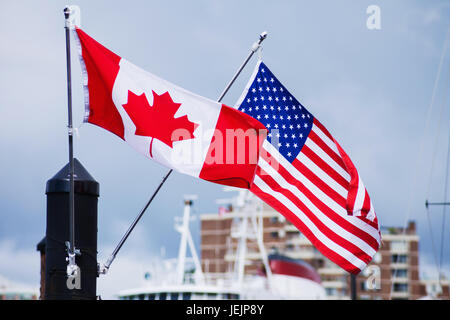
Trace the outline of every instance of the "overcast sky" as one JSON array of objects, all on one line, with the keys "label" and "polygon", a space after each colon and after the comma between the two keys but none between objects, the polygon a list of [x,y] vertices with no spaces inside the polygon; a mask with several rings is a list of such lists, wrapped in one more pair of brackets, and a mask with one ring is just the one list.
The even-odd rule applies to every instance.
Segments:
[{"label": "overcast sky", "polygon": [[[425,200],[440,201],[444,200],[444,182],[449,131],[449,101],[444,99],[449,90],[450,52],[444,58],[433,106],[429,108],[450,16],[450,3],[446,1],[348,1],[116,1],[74,1],[81,9],[81,24],[84,31],[116,53],[142,68],[191,91],[215,100],[248,53],[251,45],[265,29],[269,35],[263,46],[262,57],[270,69],[298,100],[331,131],[354,162],[369,192],[382,226],[403,226],[408,218],[416,221],[419,231],[421,274],[436,275],[431,235],[439,252],[443,208],[433,208],[430,212],[431,234],[424,204]],[[39,259],[35,246],[45,234],[46,199],[45,184],[68,160],[66,75],[63,1],[2,1],[0,5],[0,151],[0,275],[17,282],[39,286]],[[139,154],[111,133],[90,124],[81,125],[84,110],[80,67],[75,48],[72,48],[74,126],[79,127],[79,137],[75,138],[75,155],[100,184],[98,249],[100,262],[104,261],[168,170]],[[197,194],[199,198],[194,205],[196,214],[217,212],[216,199],[230,196],[220,186],[175,173],[169,179],[120,253],[107,276],[99,279],[99,294],[109,297],[118,290],[131,287],[142,281],[146,264],[165,247],[168,257],[176,256],[179,237],[173,229],[174,217],[182,214],[182,194]],[[256,63],[254,58],[222,102],[234,106]],[[366,8],[373,3],[381,8],[381,30],[368,30]],[[450,244],[444,248],[444,272],[450,278]],[[198,221],[191,226],[199,243]],[[445,235],[448,243],[450,238],[447,226]]]}]

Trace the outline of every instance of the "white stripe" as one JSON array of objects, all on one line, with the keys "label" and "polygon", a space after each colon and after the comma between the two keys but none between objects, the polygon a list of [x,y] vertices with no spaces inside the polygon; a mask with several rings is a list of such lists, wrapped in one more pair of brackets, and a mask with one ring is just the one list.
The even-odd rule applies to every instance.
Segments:
[{"label": "white stripe", "polygon": [[323,150],[316,144],[310,139],[307,139],[305,143],[312,151],[324,161],[331,167],[346,180],[350,182],[351,178],[350,175],[338,164]]},{"label": "white stripe", "polygon": [[358,268],[362,270],[366,267],[366,263],[355,256],[350,252],[347,249],[343,248],[330,239],[324,234],[321,231],[305,214],[286,197],[282,193],[275,191],[268,186],[259,176],[255,176],[254,182],[256,186],[266,193],[274,197],[286,207],[299,218],[314,235],[322,244],[342,257],[351,263]]},{"label": "white stripe", "polygon": [[372,257],[376,252],[373,248],[362,239],[356,236],[352,233],[343,228],[331,219],[315,206],[314,203],[297,188],[288,182],[275,170],[263,159],[260,159],[259,166],[265,171],[283,188],[288,190],[292,193],[327,227],[335,232],[339,236],[353,244],[359,248],[359,249]]},{"label": "white stripe", "polygon": [[[275,159],[296,179],[298,180],[316,196],[320,200],[331,209],[354,226],[367,233],[375,239],[379,244],[379,232],[374,228],[360,219],[348,215],[346,209],[338,204],[330,197],[307,178],[282,156],[278,152],[270,143],[264,143],[263,146],[270,154]],[[338,188],[342,189],[344,199],[347,199],[348,192],[343,188],[339,184],[335,183]],[[335,186],[330,186],[329,186],[335,190]],[[260,158],[258,165],[262,159]]]},{"label": "white stripe", "polygon": [[340,157],[341,157],[336,145],[324,132],[317,126],[313,124],[312,131],[316,133],[321,139],[326,144]]},{"label": "white stripe", "polygon": [[365,197],[365,188],[363,183],[358,173],[358,188],[356,198],[355,197],[355,202],[353,208],[353,214],[356,216],[361,216],[361,210],[363,206]]}]

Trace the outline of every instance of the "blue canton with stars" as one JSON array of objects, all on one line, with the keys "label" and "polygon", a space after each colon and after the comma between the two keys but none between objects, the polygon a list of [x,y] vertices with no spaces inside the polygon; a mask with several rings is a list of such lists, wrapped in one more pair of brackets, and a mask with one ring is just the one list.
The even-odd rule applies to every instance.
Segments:
[{"label": "blue canton with stars", "polygon": [[301,150],[312,128],[314,118],[288,91],[277,79],[262,61],[254,80],[240,106],[239,110],[255,118],[265,125],[269,131],[267,140],[291,163],[297,156]]}]

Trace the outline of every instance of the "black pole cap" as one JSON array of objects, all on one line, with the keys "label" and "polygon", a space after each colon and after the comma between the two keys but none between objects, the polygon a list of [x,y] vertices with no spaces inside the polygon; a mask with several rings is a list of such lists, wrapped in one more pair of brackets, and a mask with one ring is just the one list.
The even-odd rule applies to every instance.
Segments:
[{"label": "black pole cap", "polygon": [[[88,194],[93,195],[99,197],[99,184],[89,173],[78,160],[79,159],[74,158],[74,189],[75,193]],[[46,188],[46,194],[51,193],[70,193],[69,168],[69,163],[58,172],[50,179],[47,181]]]}]

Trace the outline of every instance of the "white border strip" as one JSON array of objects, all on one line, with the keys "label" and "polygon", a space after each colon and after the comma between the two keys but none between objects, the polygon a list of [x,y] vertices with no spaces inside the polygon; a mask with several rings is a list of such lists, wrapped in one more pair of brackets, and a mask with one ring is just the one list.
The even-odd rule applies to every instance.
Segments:
[{"label": "white border strip", "polygon": [[77,45],[79,58],[82,72],[82,76],[83,86],[84,96],[85,112],[83,122],[87,123],[89,118],[90,112],[89,100],[88,79],[88,75],[85,63],[82,54],[82,48],[80,40],[76,31],[79,28],[75,27],[73,30],[75,41]]},{"label": "white border strip", "polygon": [[255,78],[259,70],[259,67],[262,62],[262,59],[258,59],[257,63],[251,76],[243,92],[239,98],[236,103],[233,107],[236,109],[238,109],[243,101],[248,92],[250,87],[254,81]]}]

